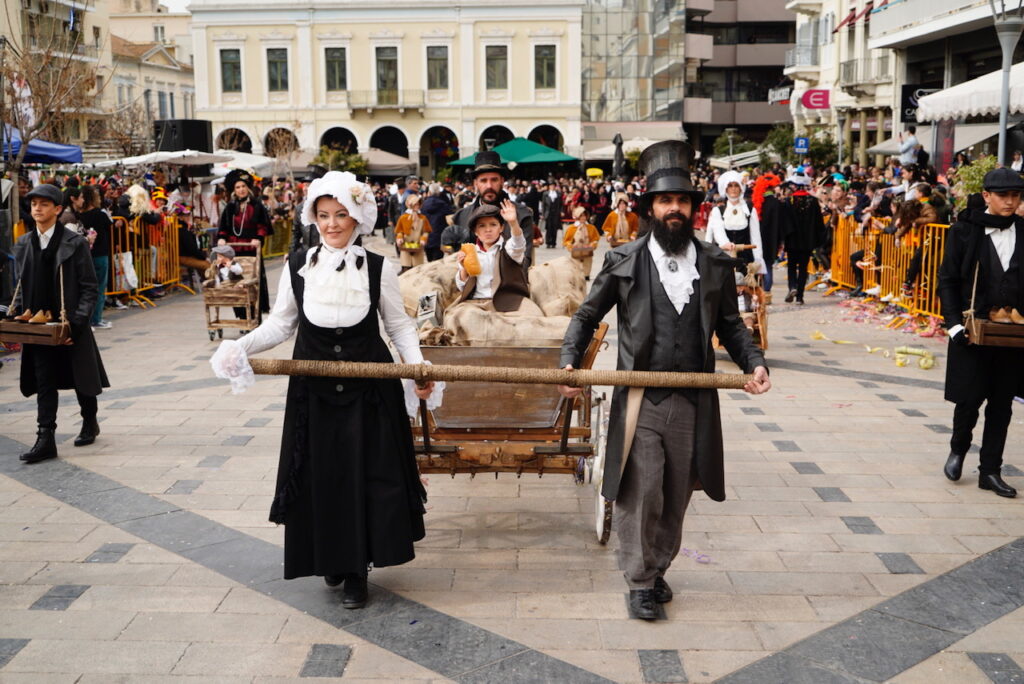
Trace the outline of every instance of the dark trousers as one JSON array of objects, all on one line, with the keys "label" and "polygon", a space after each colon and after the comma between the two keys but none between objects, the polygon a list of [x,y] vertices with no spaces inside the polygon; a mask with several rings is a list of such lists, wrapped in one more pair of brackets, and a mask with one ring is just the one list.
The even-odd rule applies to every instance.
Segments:
[{"label": "dark trousers", "polygon": [[99,295],[91,319],[91,325],[97,325],[102,321],[102,317],[105,300],[106,288],[108,284],[108,280],[110,261],[110,256],[93,256],[93,262],[99,286]]},{"label": "dark trousers", "polygon": [[797,300],[802,301],[808,275],[807,267],[810,256],[810,250],[791,250],[787,249],[787,258],[788,286],[790,291],[795,291]]},{"label": "dark trousers", "polygon": [[907,269],[904,282],[908,284],[912,284],[917,281],[922,268],[923,254],[922,248],[918,247],[915,250]]},{"label": "dark trousers", "polygon": [[859,250],[851,254],[850,261],[851,266],[855,279],[855,284],[858,288],[863,286],[863,269],[858,264],[863,258],[865,254],[865,250]]},{"label": "dark trousers", "polygon": [[[70,350],[39,345],[35,345],[33,352],[34,368],[37,387],[37,423],[39,428],[55,430],[57,426],[58,396],[58,372],[70,372]],[[83,419],[95,418],[97,414],[97,397],[85,395],[75,390]]]},{"label": "dark trousers", "polygon": [[966,454],[970,448],[973,430],[977,423],[981,403],[986,400],[985,415],[985,423],[983,432],[979,470],[981,474],[998,474],[1001,470],[1003,453],[1009,424],[1011,419],[1013,392],[970,402],[957,403],[954,408],[953,423],[953,434],[950,441],[951,451],[958,454]]},{"label": "dark trousers", "polygon": [[555,247],[557,244],[557,236],[560,225],[556,222],[545,222],[545,243],[547,247]]}]

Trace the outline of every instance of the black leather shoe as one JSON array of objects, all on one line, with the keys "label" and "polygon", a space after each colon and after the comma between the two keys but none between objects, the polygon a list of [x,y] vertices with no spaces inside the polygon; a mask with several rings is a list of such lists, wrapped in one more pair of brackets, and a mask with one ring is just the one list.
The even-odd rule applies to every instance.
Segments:
[{"label": "black leather shoe", "polygon": [[796,297],[797,293],[796,290],[790,290],[784,299],[785,303],[792,303]]},{"label": "black leather shoe", "polygon": [[656,620],[659,616],[655,594],[655,589],[646,588],[630,590],[629,595],[629,603],[631,612],[639,619],[648,620]]},{"label": "black leather shoe", "polygon": [[961,478],[963,465],[966,454],[957,454],[951,451],[944,467],[944,473],[947,478],[952,481],[957,481]]},{"label": "black leather shoe", "polygon": [[58,457],[54,434],[55,430],[40,428],[37,434],[37,439],[33,447],[27,453],[20,455],[20,460],[28,464],[31,464]]},{"label": "black leather shoe", "polygon": [[342,606],[347,609],[358,609],[363,608],[366,604],[368,596],[367,575],[349,576],[345,581],[342,598]]},{"label": "black leather shoe", "polygon": [[89,445],[95,442],[95,438],[100,432],[99,424],[95,416],[88,419],[84,419],[80,433],[76,438],[73,443],[75,447]]},{"label": "black leather shoe", "polygon": [[333,576],[327,574],[324,578],[325,584],[329,587],[336,587],[340,585],[344,580],[345,576],[341,575],[337,575]]},{"label": "black leather shoe", "polygon": [[673,592],[671,588],[664,579],[662,576],[655,579],[654,592],[655,601],[658,603],[665,603],[670,602],[673,598]]},{"label": "black leather shoe", "polygon": [[986,490],[990,490],[1002,497],[1011,498],[1015,498],[1017,494],[1016,490],[1003,481],[1000,474],[995,473],[993,474],[983,474],[979,476],[979,488]]}]

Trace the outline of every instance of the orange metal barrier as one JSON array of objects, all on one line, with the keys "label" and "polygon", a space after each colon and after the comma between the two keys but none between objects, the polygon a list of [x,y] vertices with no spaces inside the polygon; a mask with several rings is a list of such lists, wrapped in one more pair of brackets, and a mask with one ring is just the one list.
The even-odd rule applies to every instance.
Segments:
[{"label": "orange metal barrier", "polygon": [[291,238],[292,222],[290,218],[286,217],[279,217],[272,220],[272,226],[274,233],[265,239],[262,246],[262,256],[264,260],[273,257],[281,256],[287,253],[290,245]]},{"label": "orange metal barrier", "polygon": [[181,282],[181,268],[179,254],[178,217],[164,217],[160,222],[151,225],[142,221],[141,216],[128,221],[116,216],[113,221],[111,240],[111,265],[107,296],[126,296],[142,307],[156,305],[145,293],[156,288],[169,287],[179,287],[194,294],[192,290]]},{"label": "orange metal barrier", "polygon": [[22,219],[15,223],[13,227],[12,243],[16,241],[26,232],[24,219]]},{"label": "orange metal barrier", "polygon": [[[897,242],[894,234],[883,232],[890,222],[888,218],[871,220],[872,228],[858,235],[859,225],[851,216],[844,216],[836,227],[831,262],[831,279],[834,284],[832,291],[843,288],[851,289],[856,286],[856,278],[850,256],[862,249],[865,253],[861,261],[864,275],[863,289],[869,291],[878,286],[878,297],[904,308],[911,314],[937,317],[942,315],[938,294],[938,271],[943,257],[945,241],[949,226],[942,224],[931,224],[911,230]],[[902,291],[909,269],[919,248],[921,261],[919,275],[913,280],[910,294]]]}]

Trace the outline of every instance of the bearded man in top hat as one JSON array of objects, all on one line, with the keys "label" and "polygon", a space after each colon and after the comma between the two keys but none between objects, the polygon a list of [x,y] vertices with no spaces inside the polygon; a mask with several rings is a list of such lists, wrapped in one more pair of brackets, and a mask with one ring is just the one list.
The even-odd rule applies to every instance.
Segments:
[{"label": "bearded man in top hat", "polygon": [[939,294],[944,322],[949,335],[945,399],[955,404],[950,453],[943,471],[949,480],[959,481],[982,403],[986,404],[984,430],[980,453],[979,488],[992,491],[1001,497],[1014,498],[1017,492],[1001,478],[1002,458],[1014,397],[1024,395],[1024,352],[1019,348],[970,345],[963,315],[970,308],[976,317],[1014,324],[1024,324],[1024,225],[1024,219],[1016,215],[1024,190],[1024,182],[1019,174],[1001,167],[987,173],[983,180],[985,209],[966,209],[951,227],[946,239],[944,257],[939,270]]},{"label": "bearded man in top hat", "polygon": [[52,320],[59,320],[63,308],[70,325],[72,344],[65,346],[23,345],[20,388],[24,396],[37,395],[37,439],[33,447],[19,458],[29,464],[58,457],[55,435],[58,409],[58,390],[71,389],[75,391],[83,420],[82,428],[74,443],[76,447],[92,444],[99,433],[97,397],[109,384],[90,324],[97,300],[102,294],[96,275],[88,242],[78,232],[67,228],[58,221],[63,209],[64,196],[60,189],[50,184],[42,184],[26,194],[36,228],[19,238],[14,249],[20,281],[19,296],[10,314],[14,319],[42,325]]},{"label": "bearded man in top hat", "polygon": [[[476,199],[459,210],[452,219],[452,224],[445,229],[441,237],[442,248],[447,252],[458,251],[463,243],[471,242],[475,239],[469,225],[470,216],[482,203],[500,207],[505,199],[510,199],[503,186],[510,173],[501,160],[499,153],[492,151],[481,151],[476,154],[471,174],[476,195]],[[518,222],[524,233],[528,237],[526,254],[523,261],[523,268],[527,270],[532,262],[534,226],[534,218],[530,209],[523,204],[515,203],[518,216]],[[508,224],[503,222],[503,237],[507,242],[511,237],[511,229]]]},{"label": "bearded man in top hat", "polygon": [[[645,224],[639,239],[609,251],[584,303],[573,316],[562,345],[561,363],[564,368],[578,367],[595,329],[613,305],[618,311],[618,370],[714,372],[716,364],[711,335],[715,332],[741,370],[754,376],[744,389],[755,395],[771,389],[764,358],[739,316],[734,273],[736,261],[717,247],[695,239],[691,215],[704,196],[692,186],[690,173],[694,150],[682,141],[665,141],[646,148],[638,163],[647,180],[647,189],[640,199],[639,212]],[[673,593],[663,577],[680,549],[683,518],[693,490],[701,488],[715,501],[724,500],[723,444],[718,396],[715,390],[616,387],[612,400],[602,495],[615,503],[620,548],[619,561],[629,588],[630,612],[636,617],[650,620],[659,617],[658,603],[670,602]],[[570,398],[579,394],[579,389],[560,387],[561,394]]]}]

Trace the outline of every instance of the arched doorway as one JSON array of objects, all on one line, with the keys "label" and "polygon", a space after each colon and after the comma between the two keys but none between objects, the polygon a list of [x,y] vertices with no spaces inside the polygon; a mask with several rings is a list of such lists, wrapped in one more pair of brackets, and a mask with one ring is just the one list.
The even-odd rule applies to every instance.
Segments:
[{"label": "arched doorway", "polygon": [[405,158],[409,158],[409,151],[408,140],[405,134],[397,128],[392,126],[383,126],[375,131],[372,135],[370,139],[369,147],[383,150]]},{"label": "arched doorway", "polygon": [[419,158],[420,173],[425,178],[434,178],[439,170],[452,161],[459,158],[459,142],[455,133],[447,127],[441,126],[435,126],[426,130],[421,137],[420,141]]},{"label": "arched doorway", "polygon": [[564,151],[564,140],[562,135],[558,129],[553,126],[544,124],[536,127],[527,135],[529,140],[559,151]]},{"label": "arched doorway", "polygon": [[515,137],[512,131],[506,127],[501,125],[492,125],[483,130],[480,136],[478,149],[482,151],[492,149],[496,146],[509,141]]},{"label": "arched doorway", "polygon": [[355,135],[348,129],[341,127],[332,127],[324,132],[320,139],[320,146],[335,150],[340,150],[349,154],[358,152],[358,145]]},{"label": "arched doorway", "polygon": [[252,153],[252,142],[249,136],[243,130],[236,128],[227,128],[217,135],[215,149],[231,150],[246,153]]},{"label": "arched doorway", "polygon": [[272,157],[287,157],[298,151],[300,147],[298,139],[293,132],[285,128],[278,127],[270,130],[266,135],[264,139],[264,155]]}]

